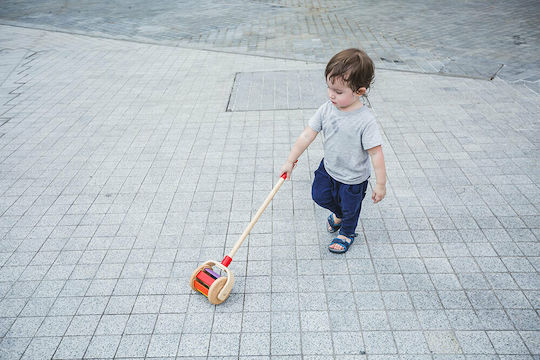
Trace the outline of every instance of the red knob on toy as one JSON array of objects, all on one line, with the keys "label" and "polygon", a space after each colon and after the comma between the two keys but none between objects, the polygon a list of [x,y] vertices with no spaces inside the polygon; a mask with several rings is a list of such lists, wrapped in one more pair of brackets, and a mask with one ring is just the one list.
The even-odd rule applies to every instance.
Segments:
[{"label": "red knob on toy", "polygon": [[222,262],[220,263],[226,267],[228,267],[231,262],[232,262],[232,258],[227,255],[226,255],[222,261]]}]

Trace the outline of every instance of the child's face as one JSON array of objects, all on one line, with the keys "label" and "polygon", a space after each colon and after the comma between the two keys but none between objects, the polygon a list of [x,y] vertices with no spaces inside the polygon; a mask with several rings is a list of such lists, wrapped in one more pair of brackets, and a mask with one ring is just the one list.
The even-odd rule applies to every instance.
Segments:
[{"label": "child's face", "polygon": [[340,110],[345,111],[352,110],[362,103],[360,101],[360,96],[364,94],[366,90],[365,88],[361,88],[355,92],[346,84],[342,78],[338,77],[332,79],[333,83],[328,77],[326,81],[328,89],[328,96],[331,102]]}]

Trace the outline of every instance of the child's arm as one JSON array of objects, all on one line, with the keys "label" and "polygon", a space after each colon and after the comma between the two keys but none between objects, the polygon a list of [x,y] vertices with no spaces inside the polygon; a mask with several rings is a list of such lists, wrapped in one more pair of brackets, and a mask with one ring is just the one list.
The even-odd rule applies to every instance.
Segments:
[{"label": "child's arm", "polygon": [[376,204],[380,201],[385,197],[386,193],[386,172],[383,152],[382,151],[382,147],[379,145],[368,150],[376,176],[376,185],[373,190],[372,199]]},{"label": "child's arm", "polygon": [[307,126],[299,136],[291,149],[286,162],[284,164],[281,169],[280,174],[287,173],[287,178],[291,179],[290,178],[291,173],[293,168],[293,165],[297,160],[300,156],[313,141],[316,137],[318,133],[309,126]]}]

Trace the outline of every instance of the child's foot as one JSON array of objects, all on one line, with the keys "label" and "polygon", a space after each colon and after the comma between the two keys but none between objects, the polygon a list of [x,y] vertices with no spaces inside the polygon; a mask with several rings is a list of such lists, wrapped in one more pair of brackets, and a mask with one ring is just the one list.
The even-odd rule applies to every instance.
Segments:
[{"label": "child's foot", "polygon": [[331,213],[327,220],[327,230],[329,233],[333,233],[337,231],[341,228],[341,219],[336,217],[335,214]]},{"label": "child's foot", "polygon": [[332,242],[330,243],[329,247],[329,251],[336,253],[343,253],[347,251],[350,246],[354,241],[354,237],[349,238],[343,235],[338,235],[338,237],[334,238]]}]

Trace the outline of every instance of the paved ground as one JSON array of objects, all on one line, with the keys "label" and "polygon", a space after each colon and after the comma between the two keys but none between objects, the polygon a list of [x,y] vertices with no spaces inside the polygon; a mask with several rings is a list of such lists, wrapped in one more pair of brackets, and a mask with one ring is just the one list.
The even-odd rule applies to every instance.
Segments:
[{"label": "paved ground", "polygon": [[524,83],[540,94],[539,50],[540,46],[540,6],[536,0],[519,0],[435,1],[415,0],[404,2],[385,0],[375,2],[343,0],[321,1],[317,0],[215,1],[140,1],[122,0],[113,2],[100,0],[80,2],[57,0],[24,1],[4,0],[0,12],[0,23],[49,29],[186,47],[192,47],[313,61],[325,63],[329,57],[341,49],[353,46],[362,46],[375,59],[379,68],[398,69],[417,72],[442,73],[473,77],[490,78],[496,74],[510,81]]},{"label": "paved ground", "polygon": [[[331,238],[324,230],[325,213],[310,201],[310,180],[323,152],[319,138],[300,160],[291,182],[286,183],[230,266],[238,278],[232,296],[217,308],[189,289],[188,277],[205,259],[219,259],[231,247],[276,180],[278,170],[291,144],[314,111],[306,96],[293,103],[295,96],[280,97],[282,75],[294,72],[300,80],[285,87],[303,94],[313,92],[318,83],[314,74],[322,69],[319,59],[286,60],[302,53],[296,48],[278,58],[271,49],[233,53],[216,44],[211,51],[145,43],[68,33],[93,17],[74,18],[69,1],[64,8],[67,15],[55,13],[54,1],[31,5],[15,26],[0,26],[0,359],[160,358],[201,359],[505,359],[537,359],[540,355],[540,243],[539,96],[521,78],[488,80],[434,75],[426,71],[405,72],[380,68],[369,99],[383,130],[389,180],[387,198],[377,206],[366,201],[358,231],[361,235],[346,256],[333,255],[325,249]],[[519,25],[530,45],[535,42],[534,4],[525,2],[504,16],[524,16]],[[290,7],[307,4],[248,2],[244,10],[259,15],[268,8],[285,20],[298,15]],[[238,25],[247,17],[238,15],[239,4],[200,3]],[[167,19],[178,19],[162,2],[144,13],[164,13],[163,27],[172,28]],[[198,32],[214,23],[183,13]],[[74,20],[63,32],[29,29],[29,25],[58,26]],[[520,46],[512,51],[525,62],[537,49]],[[458,23],[468,16],[458,11],[444,19]],[[1,18],[18,7],[6,0]],[[107,7],[103,13],[111,16],[128,11]],[[29,22],[31,13],[54,13]],[[97,20],[86,31],[91,32],[106,22]],[[399,20],[402,7],[397,6],[393,17]],[[490,9],[503,9],[503,3],[492,3]],[[339,8],[349,3],[335,1],[330,5]],[[379,17],[391,7],[381,5]],[[420,59],[420,46],[413,57]]]}]

